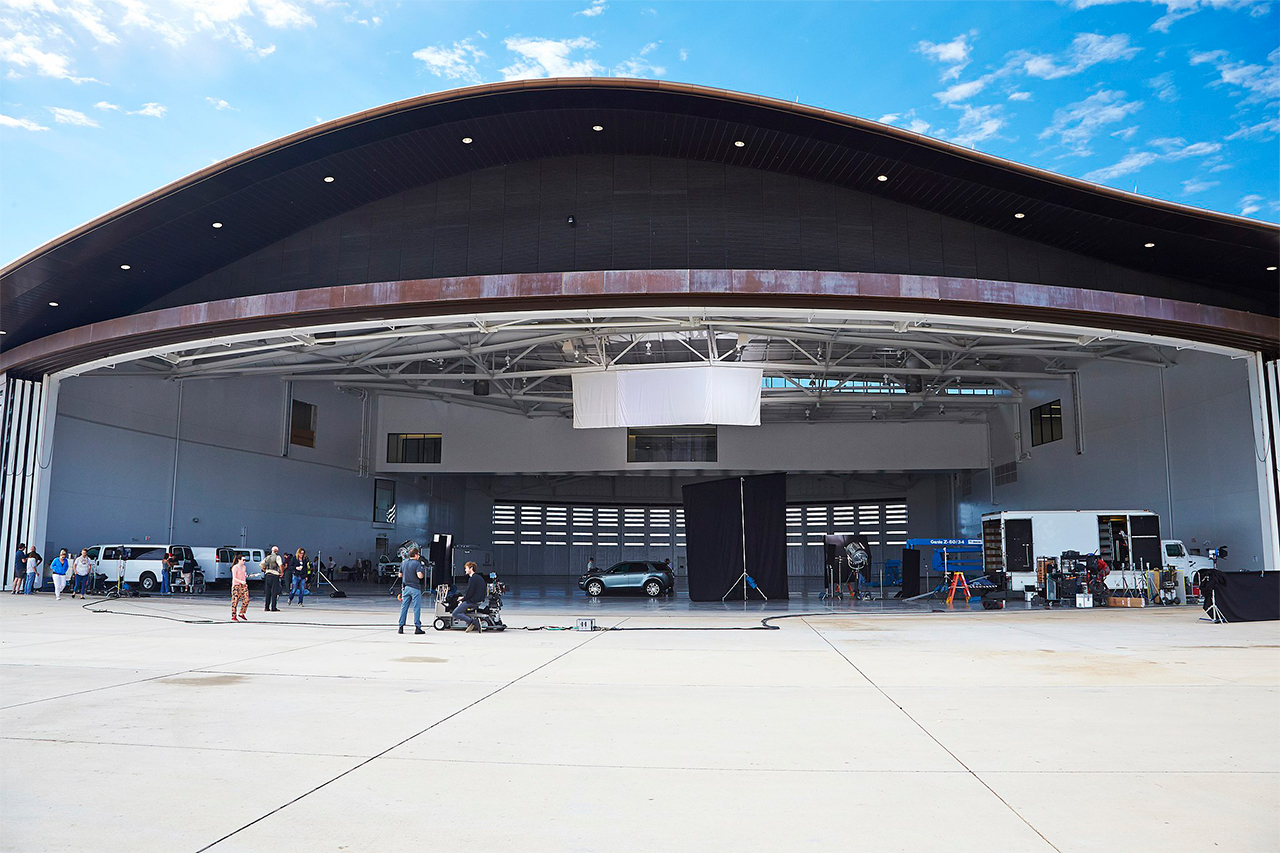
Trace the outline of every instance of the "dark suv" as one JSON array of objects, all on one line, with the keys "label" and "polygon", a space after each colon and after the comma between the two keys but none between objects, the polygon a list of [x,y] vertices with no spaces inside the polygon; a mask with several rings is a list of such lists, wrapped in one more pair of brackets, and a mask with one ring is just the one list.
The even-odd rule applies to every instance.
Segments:
[{"label": "dark suv", "polygon": [[623,561],[605,569],[594,569],[579,577],[579,587],[593,597],[602,595],[606,590],[638,590],[651,597],[674,593],[675,579],[673,570],[663,563],[646,561]]}]

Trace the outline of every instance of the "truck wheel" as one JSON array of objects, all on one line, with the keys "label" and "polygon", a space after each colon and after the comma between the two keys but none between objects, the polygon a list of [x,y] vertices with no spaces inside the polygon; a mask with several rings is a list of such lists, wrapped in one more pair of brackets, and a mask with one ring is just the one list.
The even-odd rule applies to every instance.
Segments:
[{"label": "truck wheel", "polygon": [[594,597],[600,596],[604,592],[604,587],[601,581],[597,580],[592,580],[587,583],[585,589],[588,595]]},{"label": "truck wheel", "polygon": [[650,597],[657,597],[663,593],[662,584],[656,580],[651,580],[645,583],[644,588],[645,593]]},{"label": "truck wheel", "polygon": [[142,591],[147,592],[153,592],[157,585],[157,579],[151,572],[143,572],[139,579],[139,585]]}]

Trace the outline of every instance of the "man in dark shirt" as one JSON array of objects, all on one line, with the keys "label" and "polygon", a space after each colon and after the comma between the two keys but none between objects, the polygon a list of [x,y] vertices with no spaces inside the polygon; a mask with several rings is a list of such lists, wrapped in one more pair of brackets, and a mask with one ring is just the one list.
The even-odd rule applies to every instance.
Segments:
[{"label": "man in dark shirt", "polygon": [[19,543],[13,558],[13,581],[11,593],[16,594],[21,592],[25,581],[26,567],[26,549],[24,543]]},{"label": "man in dark shirt", "polygon": [[467,562],[464,567],[468,580],[466,589],[461,600],[452,614],[453,618],[467,623],[466,632],[481,631],[482,629],[477,618],[470,616],[467,612],[468,608],[474,609],[487,601],[488,594],[485,580],[476,570],[478,565],[474,562]]},{"label": "man in dark shirt", "polygon": [[414,609],[415,634],[424,634],[421,624],[421,613],[422,587],[424,580],[424,568],[420,558],[420,553],[418,549],[414,549],[409,552],[408,558],[403,561],[401,568],[403,587],[401,594],[401,609],[399,622],[398,633],[403,633],[411,601]]}]

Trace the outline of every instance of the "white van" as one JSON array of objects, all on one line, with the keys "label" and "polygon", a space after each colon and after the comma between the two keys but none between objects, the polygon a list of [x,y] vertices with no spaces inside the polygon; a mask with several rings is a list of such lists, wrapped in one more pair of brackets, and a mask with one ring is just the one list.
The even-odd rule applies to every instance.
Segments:
[{"label": "white van", "polygon": [[94,562],[96,572],[105,576],[108,586],[120,579],[127,583],[136,584],[143,592],[151,592],[160,588],[164,569],[164,559],[166,552],[172,552],[176,559],[176,567],[180,569],[192,569],[197,565],[193,550],[190,546],[141,543],[110,545],[94,545],[87,549],[88,558]]}]

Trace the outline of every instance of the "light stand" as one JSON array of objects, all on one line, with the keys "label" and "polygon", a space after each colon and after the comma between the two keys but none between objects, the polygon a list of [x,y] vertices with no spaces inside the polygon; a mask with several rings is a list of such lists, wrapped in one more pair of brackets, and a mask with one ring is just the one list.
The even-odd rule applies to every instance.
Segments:
[{"label": "light stand", "polygon": [[1210,605],[1205,611],[1205,616],[1198,621],[1203,621],[1208,620],[1215,624],[1227,623],[1228,621],[1220,609],[1216,604],[1216,590],[1210,591]]},{"label": "light stand", "polygon": [[322,551],[317,550],[315,566],[317,574],[321,582],[328,584],[333,591],[329,596],[333,598],[346,598],[346,593],[336,587],[332,580],[324,573],[323,566]]},{"label": "light stand", "polygon": [[745,477],[740,477],[740,526],[742,541],[742,551],[743,571],[722,597],[722,603],[726,600],[729,594],[735,591],[738,584],[742,583],[742,599],[744,603],[748,600],[748,587],[756,589],[767,602],[769,597],[761,590],[747,572],[747,557],[745,533]]}]

